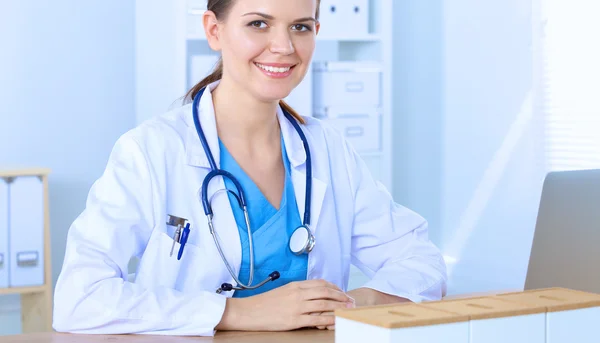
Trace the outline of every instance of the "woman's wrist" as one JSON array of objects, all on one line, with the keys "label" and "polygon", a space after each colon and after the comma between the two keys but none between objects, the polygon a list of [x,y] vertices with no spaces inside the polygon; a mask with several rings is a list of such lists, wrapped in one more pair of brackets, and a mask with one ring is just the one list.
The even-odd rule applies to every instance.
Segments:
[{"label": "woman's wrist", "polygon": [[239,300],[242,299],[230,298],[228,297],[226,300],[226,304],[221,320],[215,329],[218,330],[239,330],[241,325],[239,315],[241,310],[240,307],[241,305]]}]

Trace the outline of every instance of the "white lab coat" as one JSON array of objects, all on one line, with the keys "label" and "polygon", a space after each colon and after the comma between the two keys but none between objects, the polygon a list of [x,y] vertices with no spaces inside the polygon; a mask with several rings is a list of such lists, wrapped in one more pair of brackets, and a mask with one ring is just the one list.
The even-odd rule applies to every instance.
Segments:
[{"label": "white lab coat", "polygon": [[[200,196],[201,184],[210,167],[194,127],[191,103],[146,121],[117,140],[103,174],[91,187],[85,210],[73,223],[68,234],[64,262],[55,290],[53,328],[60,332],[110,334],[124,333],[210,336],[221,319],[229,291],[218,295],[215,290],[224,282],[235,283],[221,259],[209,231]],[[321,121],[307,116],[307,124],[302,126],[310,146],[313,172],[312,183],[311,223],[317,244],[309,256],[307,279],[327,279],[346,291],[351,262],[371,278],[365,286],[417,302],[440,299],[445,292],[446,270],[440,251],[429,241],[426,221],[419,215],[394,202],[387,190],[374,180],[363,162],[341,135]],[[235,220],[227,196],[216,196],[213,203],[215,227],[225,254],[234,271],[238,272],[241,262],[241,245]],[[291,173],[300,216],[304,214],[306,155],[297,133],[279,109],[278,114],[283,138],[291,165]],[[210,91],[216,82],[204,94],[199,105],[200,121],[215,159],[219,164],[219,146]],[[167,214],[187,218],[191,224],[191,232],[181,260],[177,260],[178,243],[173,258],[169,256],[172,245],[173,228],[166,225]],[[133,255],[141,259],[134,280],[128,281],[128,263]],[[209,186],[209,195],[224,185],[220,177]]]}]

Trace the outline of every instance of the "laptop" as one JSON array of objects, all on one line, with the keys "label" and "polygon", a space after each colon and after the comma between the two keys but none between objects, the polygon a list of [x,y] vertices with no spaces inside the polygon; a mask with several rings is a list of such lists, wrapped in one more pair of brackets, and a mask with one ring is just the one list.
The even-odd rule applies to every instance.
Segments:
[{"label": "laptop", "polygon": [[535,289],[553,287],[562,287],[596,293],[600,293],[600,170],[579,170],[571,171],[552,172],[547,175],[544,182],[525,284],[525,289]]}]

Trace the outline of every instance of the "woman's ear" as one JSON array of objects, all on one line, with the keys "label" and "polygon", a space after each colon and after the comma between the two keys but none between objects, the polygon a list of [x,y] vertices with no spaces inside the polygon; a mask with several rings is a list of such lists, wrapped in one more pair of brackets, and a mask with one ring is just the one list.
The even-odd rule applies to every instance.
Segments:
[{"label": "woman's ear", "polygon": [[212,50],[220,51],[219,28],[218,21],[214,12],[210,11],[206,11],[203,15],[203,24],[207,41]]}]

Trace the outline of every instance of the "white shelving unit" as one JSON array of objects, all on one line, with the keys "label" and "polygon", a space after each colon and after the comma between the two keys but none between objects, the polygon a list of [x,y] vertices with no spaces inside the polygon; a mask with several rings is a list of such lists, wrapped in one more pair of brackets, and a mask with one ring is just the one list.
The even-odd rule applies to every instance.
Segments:
[{"label": "white shelving unit", "polygon": [[[206,0],[136,0],[136,115],[138,123],[165,111],[171,106],[179,103],[180,99],[191,86],[198,81],[191,76],[193,64],[192,60],[198,56],[219,56],[207,46],[200,19],[206,5]],[[381,181],[391,192],[392,186],[392,46],[392,0],[322,0],[321,9],[322,30],[317,37],[317,47],[313,60],[315,64],[322,62],[376,62],[381,69],[379,101],[379,116],[371,120],[377,120],[378,132],[374,139],[379,140],[379,149],[360,151],[362,157],[368,164],[375,178]],[[313,108],[314,91],[313,78],[313,70],[310,70],[305,80],[289,97],[288,101],[300,114],[313,116],[318,109]],[[368,8],[368,20],[350,18],[338,19],[329,12],[332,5],[345,11],[356,6]],[[362,26],[369,28],[360,32],[355,31]]]},{"label": "white shelving unit", "polygon": [[51,261],[50,211],[48,181],[51,170],[47,168],[16,168],[0,167],[0,199],[0,224],[0,253],[1,257],[0,270],[0,296],[9,295],[20,295],[21,324],[23,333],[47,332],[52,331],[52,319],[53,293]]}]

